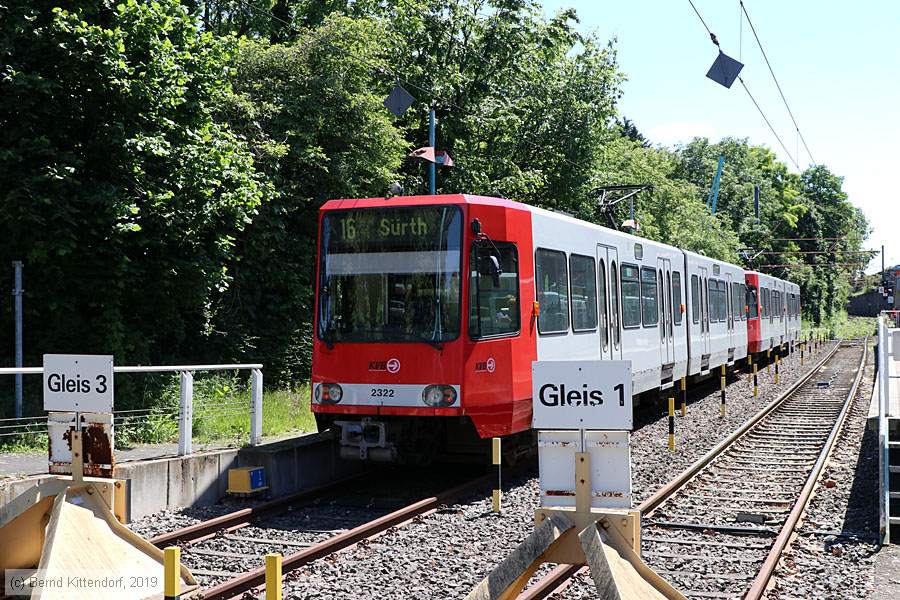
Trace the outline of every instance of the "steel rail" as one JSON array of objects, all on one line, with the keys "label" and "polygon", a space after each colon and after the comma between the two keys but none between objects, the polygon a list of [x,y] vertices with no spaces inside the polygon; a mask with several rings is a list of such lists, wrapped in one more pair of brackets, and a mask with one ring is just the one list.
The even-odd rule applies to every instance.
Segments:
[{"label": "steel rail", "polygon": [[555,567],[534,585],[520,593],[515,600],[543,600],[556,593],[559,593],[567,587],[571,578],[579,571],[586,568],[580,565],[576,565],[560,564]]},{"label": "steel rail", "polygon": [[760,421],[793,396],[799,388],[806,384],[837,351],[841,345],[840,340],[810,371],[791,384],[789,388],[760,411],[746,421],[737,429],[711,449],[703,456],[673,479],[668,482],[640,504],[637,508],[643,516],[648,516],[661,504],[689,481],[743,435]]},{"label": "steel rail", "polygon": [[[438,510],[441,505],[451,502],[471,491],[492,481],[494,476],[488,474],[476,478],[437,495],[426,498],[359,526],[336,535],[293,554],[284,557],[282,563],[283,575],[303,565],[348,547],[362,540],[371,538],[391,527],[397,526],[418,516],[424,516]],[[264,584],[265,580],[266,568],[262,566],[202,591],[203,600],[224,600],[232,598]]]},{"label": "steel rail", "polygon": [[868,351],[868,336],[863,340],[862,349],[862,355],[854,381],[848,393],[841,411],[809,476],[797,500],[760,569],[744,597],[745,600],[758,600],[762,597],[771,578],[774,574],[783,552],[808,504],[823,469],[831,455],[835,442],[842,429],[851,405],[856,397],[866,363]]},{"label": "steel rail", "polygon": [[154,537],[148,541],[159,547],[179,543],[198,542],[213,537],[218,531],[234,529],[252,524],[256,520],[287,509],[291,505],[301,501],[315,499],[356,482],[366,475],[358,474],[320,486],[302,491],[210,519],[205,521]]},{"label": "steel rail", "polygon": [[[809,372],[801,377],[779,396],[746,421],[736,430],[712,448],[703,456],[641,503],[637,508],[643,516],[647,516],[667,499],[673,495],[745,433],[789,398],[802,386],[809,381],[840,348],[840,340]],[[516,600],[543,600],[563,586],[582,566],[560,565],[541,578],[537,583],[521,593]]]}]

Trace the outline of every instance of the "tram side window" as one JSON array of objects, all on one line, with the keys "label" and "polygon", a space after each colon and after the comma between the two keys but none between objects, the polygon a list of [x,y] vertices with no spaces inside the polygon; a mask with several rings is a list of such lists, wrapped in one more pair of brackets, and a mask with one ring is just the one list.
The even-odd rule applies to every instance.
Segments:
[{"label": "tram side window", "polygon": [[746,301],[748,309],[748,317],[751,319],[755,319],[759,317],[759,308],[758,289],[754,286],[751,285],[746,288]]},{"label": "tram side window", "polygon": [[672,305],[674,325],[681,325],[683,316],[682,311],[682,300],[681,277],[680,272],[674,271],[672,277],[673,307]]},{"label": "tram side window", "polygon": [[727,303],[726,282],[720,279],[718,282],[719,308],[719,313],[720,321],[727,321],[728,309]]},{"label": "tram side window", "polygon": [[570,261],[571,296],[573,331],[590,331],[597,329],[597,297],[595,260],[591,257],[571,254]]},{"label": "tram side window", "polygon": [[537,249],[536,254],[536,268],[537,290],[539,306],[538,329],[541,334],[567,332],[569,328],[568,277],[565,253],[561,252],[542,249]]},{"label": "tram side window", "polygon": [[731,296],[732,302],[732,315],[735,320],[741,320],[741,316],[743,311],[743,304],[742,300],[743,296],[741,292],[741,285],[737,283],[732,283],[732,292]]},{"label": "tram side window", "polygon": [[721,319],[719,311],[718,292],[717,280],[713,279],[707,279],[707,288],[708,292],[707,296],[710,307],[710,314],[709,318],[710,322],[717,322]]},{"label": "tram side window", "polygon": [[[516,245],[510,243],[496,242],[496,251],[493,245],[487,245],[475,242],[472,246],[470,255],[469,308],[469,333],[471,338],[477,338],[515,334],[520,330],[519,267]],[[492,258],[498,259],[501,273],[496,276]]]},{"label": "tram side window", "polygon": [[612,261],[610,271],[610,302],[611,308],[610,312],[611,322],[610,320],[613,342],[615,348],[619,347],[620,340],[619,317],[619,305],[618,276],[616,262]]},{"label": "tram side window", "polygon": [[761,290],[761,318],[768,318],[768,297],[769,289],[762,287]]},{"label": "tram side window", "polygon": [[658,298],[657,277],[656,271],[652,268],[644,267],[641,271],[641,287],[640,285],[643,323],[645,327],[651,327],[656,325],[658,321],[658,306],[659,302]]},{"label": "tram side window", "polygon": [[[740,311],[740,316],[741,320],[746,320],[748,307],[744,302],[741,302]],[[740,294],[739,299],[746,301],[747,293],[747,286],[744,284],[740,284]]]},{"label": "tram side window", "polygon": [[624,328],[632,328],[640,326],[641,322],[641,298],[639,276],[639,270],[637,266],[622,263],[621,268],[622,314]]},{"label": "tram side window", "polygon": [[608,315],[606,287],[606,274],[605,261],[601,259],[598,266],[598,297],[599,313],[600,317],[599,322],[601,343],[604,350],[608,349],[608,328],[609,320]]},{"label": "tram side window", "polygon": [[776,292],[777,298],[776,306],[778,313],[778,317],[780,321],[784,321],[784,311],[785,313],[784,307],[783,294],[780,292]]},{"label": "tram side window", "polygon": [[694,324],[698,324],[700,317],[700,290],[698,276],[696,275],[691,275],[691,304],[692,320]]}]

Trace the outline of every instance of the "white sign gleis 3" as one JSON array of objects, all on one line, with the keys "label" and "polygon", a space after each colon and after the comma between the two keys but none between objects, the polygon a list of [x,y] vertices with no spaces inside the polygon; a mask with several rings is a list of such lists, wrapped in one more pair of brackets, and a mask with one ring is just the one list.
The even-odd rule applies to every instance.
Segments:
[{"label": "white sign gleis 3", "polygon": [[89,412],[109,413],[113,411],[113,355],[76,355],[44,354],[43,359],[43,389],[44,409],[48,411]]},{"label": "white sign gleis 3", "polygon": [[633,426],[631,361],[592,361],[536,361],[532,363],[533,413],[532,427],[536,429],[557,429],[631,430]]}]

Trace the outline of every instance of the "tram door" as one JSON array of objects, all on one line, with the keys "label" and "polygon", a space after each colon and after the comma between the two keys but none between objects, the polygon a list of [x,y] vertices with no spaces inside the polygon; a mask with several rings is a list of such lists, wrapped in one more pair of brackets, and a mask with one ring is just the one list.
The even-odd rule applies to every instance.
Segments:
[{"label": "tram door", "polygon": [[698,268],[699,282],[700,322],[701,354],[706,355],[710,355],[710,333],[709,310],[708,285],[708,268],[700,266]]},{"label": "tram door", "polygon": [[597,245],[597,275],[598,281],[597,296],[598,300],[600,344],[599,353],[601,359],[620,360],[622,356],[621,325],[619,301],[620,297],[619,282],[619,266],[616,247]]},{"label": "tram door", "polygon": [[657,268],[658,298],[659,320],[660,350],[661,363],[666,365],[674,362],[672,310],[671,279],[671,259],[659,257]]}]

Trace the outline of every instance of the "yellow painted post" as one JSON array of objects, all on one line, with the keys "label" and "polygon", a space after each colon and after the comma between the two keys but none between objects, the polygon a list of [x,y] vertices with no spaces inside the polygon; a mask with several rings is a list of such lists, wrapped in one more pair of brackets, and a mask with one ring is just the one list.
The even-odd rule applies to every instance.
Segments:
[{"label": "yellow painted post", "polygon": [[771,371],[771,348],[766,351],[767,360],[766,369],[768,375]]},{"label": "yellow painted post", "polygon": [[684,417],[686,416],[686,401],[687,397],[686,388],[686,377],[681,377],[681,416]]},{"label": "yellow painted post", "polygon": [[674,397],[668,397],[668,423],[669,427],[668,440],[668,447],[670,451],[675,451],[675,402]]},{"label": "yellow painted post", "polygon": [[775,384],[779,384],[779,372],[780,358],[780,354],[776,353],[775,364],[774,380]]},{"label": "yellow painted post", "polygon": [[492,461],[496,475],[496,485],[492,495],[492,511],[499,514],[501,510],[501,438],[495,436],[492,440]]},{"label": "yellow painted post", "polygon": [[804,353],[805,345],[803,341],[801,341],[800,344],[800,365],[803,366],[804,364]]},{"label": "yellow painted post", "polygon": [[268,553],[265,558],[265,600],[282,600],[282,555],[278,553]]},{"label": "yellow painted post", "polygon": [[753,367],[753,394],[754,398],[758,398],[758,365],[754,364]]},{"label": "yellow painted post", "polygon": [[748,383],[752,383],[753,377],[752,372],[753,364],[753,355],[749,353],[748,354],[748,368],[749,366],[748,375]]},{"label": "yellow painted post", "polygon": [[723,364],[721,367],[721,391],[720,414],[721,417],[725,417],[726,413],[726,366]]},{"label": "yellow painted post", "polygon": [[180,548],[175,546],[171,546],[164,549],[164,600],[179,600],[181,595]]}]

